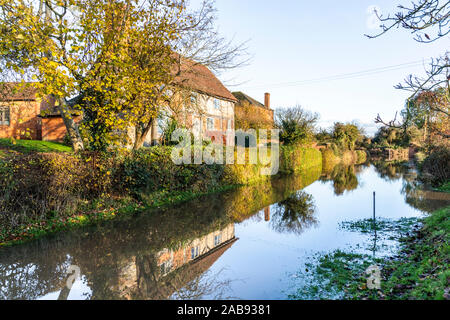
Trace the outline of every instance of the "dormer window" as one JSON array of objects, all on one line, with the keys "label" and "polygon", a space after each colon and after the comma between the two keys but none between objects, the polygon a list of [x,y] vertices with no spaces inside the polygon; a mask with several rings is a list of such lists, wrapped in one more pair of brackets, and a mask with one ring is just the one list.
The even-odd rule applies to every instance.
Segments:
[{"label": "dormer window", "polygon": [[9,106],[0,106],[0,125],[7,126],[11,125],[10,124],[10,110]]}]

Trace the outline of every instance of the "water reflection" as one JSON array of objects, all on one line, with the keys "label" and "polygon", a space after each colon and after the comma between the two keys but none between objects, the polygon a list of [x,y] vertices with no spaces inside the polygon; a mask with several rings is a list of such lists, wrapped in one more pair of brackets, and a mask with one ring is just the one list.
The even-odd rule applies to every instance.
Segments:
[{"label": "water reflection", "polygon": [[360,165],[356,166],[354,165],[350,165],[338,164],[332,170],[326,171],[320,179],[324,182],[333,181],[334,191],[335,195],[339,196],[343,195],[346,191],[349,192],[358,188],[359,184],[357,176],[365,167],[364,165]]},{"label": "water reflection", "polygon": [[405,161],[393,162],[387,162],[379,161],[373,163],[380,177],[388,182],[402,180],[402,188],[401,193],[405,198],[405,202],[415,209],[430,213],[447,205],[450,198],[448,193],[437,192],[433,191],[428,187],[417,181],[418,174],[414,167],[409,163]]},{"label": "water reflection", "polygon": [[298,235],[302,234],[304,230],[317,225],[319,220],[314,216],[316,209],[313,196],[303,191],[299,191],[278,203],[275,208],[271,223],[273,230],[280,233],[293,233]]},{"label": "water reflection", "polygon": [[[153,211],[123,220],[106,222],[97,226],[49,237],[24,245],[0,250],[0,299],[36,299],[40,298],[79,299],[221,299],[230,298],[239,274],[230,275],[212,267],[229,256],[234,256],[234,266],[241,260],[254,256],[253,261],[260,257],[271,260],[281,254],[281,248],[288,250],[288,245],[277,246],[276,241],[281,237],[290,241],[289,245],[302,247],[318,243],[331,243],[336,240],[327,238],[334,225],[330,225],[330,217],[319,216],[318,207],[326,205],[333,199],[345,199],[352,196],[350,192],[364,187],[359,178],[370,173],[364,173],[367,167],[340,165],[324,173],[320,167],[298,175],[275,179],[266,184],[245,187],[222,194],[205,197],[171,208]],[[411,170],[382,165],[375,165],[376,172],[384,180],[393,181],[403,179],[402,193],[407,203],[416,208],[429,208],[427,198],[430,194],[419,193],[412,182]],[[69,265],[80,266],[83,282],[70,290],[65,287]],[[317,235],[324,236],[326,240],[308,240],[305,234],[315,226],[323,230]],[[254,276],[259,274],[251,263],[246,260],[247,271]],[[324,186],[331,185],[334,191],[321,190],[320,184],[312,184],[320,178]],[[345,209],[350,213],[358,211],[359,207],[352,203]],[[260,237],[257,241],[251,238],[241,239],[255,233]],[[263,278],[257,281],[269,285],[269,278]],[[292,255],[291,251],[282,258],[287,262]],[[241,292],[233,292],[239,297],[249,286],[244,286]],[[241,232],[238,239],[235,231],[239,225]],[[302,190],[311,184],[314,191]],[[274,251],[268,250],[273,241]],[[447,198],[438,203],[449,203]],[[244,272],[240,266],[239,271]]]},{"label": "water reflection", "polygon": [[[304,174],[275,180],[264,185],[246,187],[219,195],[204,197],[176,207],[142,214],[124,221],[112,221],[103,223],[98,226],[46,238],[21,246],[0,250],[0,299],[35,299],[58,291],[59,299],[69,297],[70,293],[65,288],[68,266],[73,265],[79,266],[89,292],[84,294],[85,299],[168,299],[172,296],[179,296],[197,298],[213,290],[217,293],[226,283],[206,281],[208,268],[238,241],[234,231],[235,224],[247,220],[261,210],[284,199],[318,179],[321,173],[320,168]],[[270,209],[266,210],[270,220]],[[217,278],[211,275],[210,280]]]},{"label": "water reflection", "polygon": [[402,179],[406,178],[410,181],[416,178],[417,175],[415,173],[410,167],[408,162],[403,161],[397,162],[393,162],[377,161],[373,163],[380,177],[381,178],[387,181],[393,181]]}]

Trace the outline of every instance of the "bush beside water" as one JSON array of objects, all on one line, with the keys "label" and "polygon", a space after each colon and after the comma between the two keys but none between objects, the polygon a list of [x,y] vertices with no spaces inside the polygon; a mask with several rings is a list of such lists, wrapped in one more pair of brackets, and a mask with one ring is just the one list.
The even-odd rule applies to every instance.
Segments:
[{"label": "bush beside water", "polygon": [[[71,220],[75,214],[100,211],[121,206],[130,206],[143,208],[163,205],[190,199],[198,195],[209,193],[240,185],[245,185],[270,180],[271,176],[260,175],[261,168],[268,167],[261,164],[231,165],[175,165],[171,158],[172,147],[155,147],[125,154],[106,154],[86,153],[78,155],[66,153],[37,153],[25,154],[15,153],[4,157],[0,170],[0,216],[1,234],[6,235],[12,230],[20,229],[22,233],[28,234],[27,228],[32,224],[42,226],[51,221]],[[297,146],[281,147],[280,166],[282,172],[291,173],[321,166],[322,160],[320,151],[314,149]],[[82,215],[83,221],[89,221],[89,217]]]}]

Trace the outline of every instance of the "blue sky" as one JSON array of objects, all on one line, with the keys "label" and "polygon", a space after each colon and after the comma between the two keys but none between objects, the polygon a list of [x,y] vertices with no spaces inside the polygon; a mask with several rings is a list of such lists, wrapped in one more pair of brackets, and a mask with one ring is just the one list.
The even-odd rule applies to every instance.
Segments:
[{"label": "blue sky", "polygon": [[312,111],[320,113],[322,126],[329,126],[335,121],[349,121],[356,120],[368,127],[368,132],[373,133],[373,120],[379,112],[386,118],[393,117],[396,111],[401,109],[408,94],[392,88],[409,74],[423,74],[423,64],[402,66],[400,69],[368,76],[336,81],[321,81],[298,86],[284,86],[280,84],[355,72],[425,60],[443,54],[448,48],[450,43],[448,38],[432,44],[418,44],[406,30],[396,30],[377,39],[369,39],[363,34],[373,33],[368,24],[369,15],[368,8],[373,5],[379,7],[383,13],[394,12],[396,4],[405,0],[350,0],[342,1],[320,0],[311,1],[295,0],[264,1],[260,0],[217,0],[218,24],[221,33],[228,38],[234,37],[237,41],[250,40],[248,47],[253,59],[248,66],[220,75],[231,91],[242,91],[263,102],[264,92],[271,92],[273,108],[299,104]]}]

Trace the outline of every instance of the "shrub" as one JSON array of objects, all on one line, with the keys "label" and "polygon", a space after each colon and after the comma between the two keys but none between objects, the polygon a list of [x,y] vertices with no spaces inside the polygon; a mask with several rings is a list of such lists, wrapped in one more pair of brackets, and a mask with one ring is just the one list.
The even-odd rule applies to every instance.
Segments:
[{"label": "shrub", "polygon": [[280,141],[286,145],[302,143],[304,144],[310,142],[314,137],[315,127],[319,118],[319,115],[305,110],[299,106],[283,109],[278,109],[275,116],[275,124],[278,129],[280,129]]},{"label": "shrub", "polygon": [[433,149],[430,154],[423,162],[421,166],[421,180],[427,183],[430,183],[434,186],[438,186],[449,181],[450,181],[450,147],[446,146],[441,146]]},{"label": "shrub", "polygon": [[356,150],[356,164],[362,164],[366,162],[367,160],[367,155],[366,151],[362,150]]},{"label": "shrub", "polygon": [[316,149],[304,147],[296,145],[290,146],[282,146],[280,149],[280,173],[292,173],[311,168],[319,166],[322,167],[322,155],[320,151]]},{"label": "shrub", "polygon": [[65,212],[77,204],[83,191],[82,182],[84,178],[84,164],[74,157],[60,154],[32,154],[34,155],[16,156],[5,162],[0,172],[0,223],[12,226],[17,226],[31,220],[41,219],[45,220],[46,215],[52,212]]},{"label": "shrub", "polygon": [[171,158],[172,147],[154,147],[152,148],[144,149],[131,153],[125,157],[120,166],[117,178],[118,184],[124,190],[118,190],[129,192],[133,194],[146,193],[151,193],[157,191],[184,191],[203,192],[209,189],[218,187],[223,176],[224,168],[219,165],[178,165],[174,164]]},{"label": "shrub", "polygon": [[333,133],[333,138],[336,143],[341,150],[354,150],[358,140],[362,139],[362,133],[360,129],[356,124],[344,124],[339,122],[334,124]]}]

